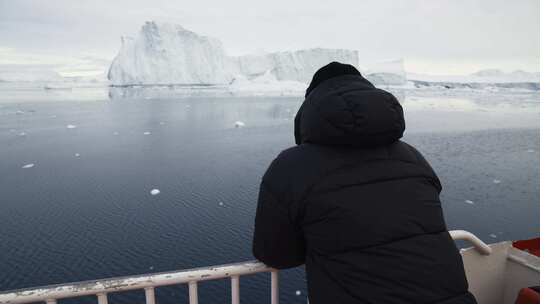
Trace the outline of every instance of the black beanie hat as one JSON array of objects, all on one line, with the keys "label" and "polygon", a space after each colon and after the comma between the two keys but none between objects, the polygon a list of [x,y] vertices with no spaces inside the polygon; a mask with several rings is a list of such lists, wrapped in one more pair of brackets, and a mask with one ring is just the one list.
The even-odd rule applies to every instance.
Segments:
[{"label": "black beanie hat", "polygon": [[311,82],[309,86],[306,91],[305,97],[307,97],[318,85],[324,81],[334,77],[345,75],[357,75],[361,76],[360,72],[353,66],[349,64],[344,64],[334,61],[321,68],[315,73]]}]

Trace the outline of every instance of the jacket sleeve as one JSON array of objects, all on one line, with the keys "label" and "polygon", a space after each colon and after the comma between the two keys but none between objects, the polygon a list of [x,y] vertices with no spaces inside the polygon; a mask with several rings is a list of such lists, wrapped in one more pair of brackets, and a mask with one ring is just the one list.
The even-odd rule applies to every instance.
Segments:
[{"label": "jacket sleeve", "polygon": [[264,181],[261,183],[256,214],[253,244],[253,255],[259,260],[269,266],[278,269],[291,268],[304,264],[305,258],[305,244],[302,232],[298,225],[291,220],[288,206],[271,192]]}]

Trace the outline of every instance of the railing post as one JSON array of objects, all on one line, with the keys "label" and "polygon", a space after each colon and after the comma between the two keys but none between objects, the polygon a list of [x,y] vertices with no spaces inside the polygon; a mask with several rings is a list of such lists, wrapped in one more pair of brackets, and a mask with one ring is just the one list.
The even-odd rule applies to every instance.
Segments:
[{"label": "railing post", "polygon": [[146,304],[155,304],[155,294],[154,287],[147,287],[146,286],[145,291]]},{"label": "railing post", "polygon": [[192,281],[188,283],[189,287],[189,303],[192,304],[198,304],[198,298],[197,287],[197,283],[196,281]]},{"label": "railing post", "polygon": [[108,304],[108,300],[107,295],[106,293],[100,293],[96,295],[98,300],[98,304]]},{"label": "railing post", "polygon": [[481,254],[486,255],[490,255],[492,251],[492,249],[486,244],[481,240],[473,234],[467,231],[463,230],[451,230],[453,231],[449,231],[449,233],[453,240],[465,240],[471,242],[478,252],[479,251]]},{"label": "railing post", "polygon": [[277,270],[273,270],[272,272],[271,270],[271,304],[279,304],[279,279],[278,272]]},{"label": "railing post", "polygon": [[232,304],[240,304],[240,291],[239,276],[232,276],[231,279],[231,300]]}]

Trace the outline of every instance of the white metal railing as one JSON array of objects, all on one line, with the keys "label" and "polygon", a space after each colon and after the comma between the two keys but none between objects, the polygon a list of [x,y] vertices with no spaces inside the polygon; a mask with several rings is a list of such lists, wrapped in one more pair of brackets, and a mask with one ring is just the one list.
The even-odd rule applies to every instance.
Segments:
[{"label": "white metal railing", "polygon": [[141,289],[145,290],[146,304],[155,304],[155,287],[178,284],[189,284],[189,304],[198,304],[197,282],[202,281],[226,278],[231,278],[231,303],[240,304],[240,276],[264,272],[271,272],[271,304],[279,304],[278,271],[259,262],[250,261],[247,262],[177,271],[121,277],[48,286],[10,291],[0,293],[0,304],[12,304],[38,302],[46,302],[46,304],[55,304],[59,299],[93,295],[97,297],[98,304],[108,304],[107,293]]},{"label": "white metal railing", "polygon": [[[48,286],[10,291],[0,293],[0,304],[15,304],[37,302],[44,302],[48,304],[56,304],[59,299],[93,295],[97,297],[98,304],[108,304],[107,293],[141,289],[145,291],[146,304],[155,304],[155,287],[179,284],[188,284],[189,290],[189,304],[198,304],[197,282],[201,281],[230,278],[231,282],[231,304],[240,304],[240,276],[264,272],[271,272],[271,304],[279,304],[279,292],[278,271],[256,261],[247,262],[168,272],[121,277]],[[480,253],[487,255],[491,254],[491,248],[471,233],[463,230],[448,231],[454,240],[465,240],[471,242]]]},{"label": "white metal railing", "polygon": [[480,252],[481,254],[486,255],[487,255],[491,254],[492,250],[490,247],[477,237],[473,234],[467,231],[463,230],[451,230],[453,231],[449,231],[449,233],[453,240],[464,240],[472,243],[476,250]]}]

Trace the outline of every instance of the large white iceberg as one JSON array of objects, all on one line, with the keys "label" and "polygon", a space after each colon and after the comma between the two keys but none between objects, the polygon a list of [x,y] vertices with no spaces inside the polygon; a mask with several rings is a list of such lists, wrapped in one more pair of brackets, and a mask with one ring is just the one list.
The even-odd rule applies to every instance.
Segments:
[{"label": "large white iceberg", "polygon": [[389,60],[366,64],[362,70],[362,71],[366,78],[376,85],[405,85],[407,82],[407,77],[404,66],[404,59],[395,59],[393,60]]},{"label": "large white iceberg", "polygon": [[152,85],[161,84],[230,84],[235,80],[243,77],[249,80],[257,78],[269,73],[278,81],[295,81],[305,83],[309,82],[314,72],[322,66],[332,61],[338,61],[358,66],[358,52],[351,50],[319,48],[304,50],[241,56],[228,56],[219,40],[199,35],[180,26],[166,23],[146,22],[136,38],[123,37],[120,50],[110,66],[108,77],[113,85],[122,86],[148,84]]},{"label": "large white iceberg", "polygon": [[248,55],[234,58],[239,68],[239,72],[249,78],[257,77],[269,72],[279,81],[296,81],[306,83],[310,81],[314,73],[321,67],[333,61],[337,61],[358,66],[358,52],[353,50],[335,49],[314,48],[303,50],[270,53],[259,55]]},{"label": "large white iceberg", "polygon": [[146,22],[136,38],[122,37],[122,44],[119,52],[112,62],[107,76],[113,85],[152,84],[217,84],[231,82],[234,74],[231,68],[231,61],[227,57],[220,41],[212,38],[199,35],[178,25],[168,24],[158,24],[154,22]]}]

